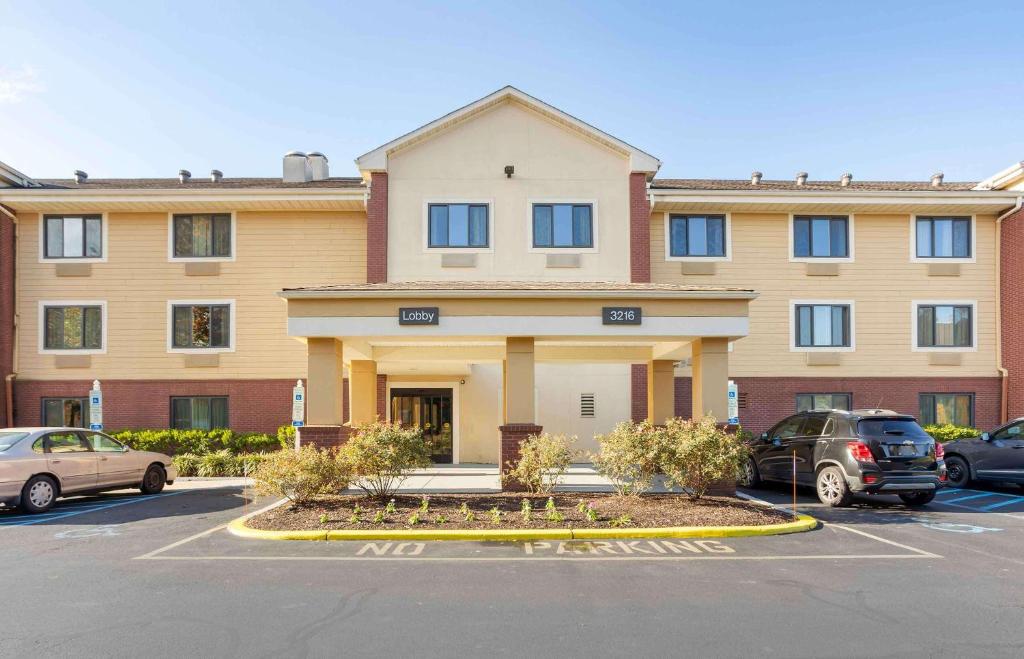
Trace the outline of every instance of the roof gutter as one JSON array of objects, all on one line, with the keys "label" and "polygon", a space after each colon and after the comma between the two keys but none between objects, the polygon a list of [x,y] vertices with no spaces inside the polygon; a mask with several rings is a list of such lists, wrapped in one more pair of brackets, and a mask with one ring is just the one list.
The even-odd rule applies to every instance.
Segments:
[{"label": "roof gutter", "polygon": [[1009,372],[1003,363],[1002,338],[1002,319],[1001,240],[1002,235],[1001,226],[1004,220],[1024,208],[1024,196],[1018,195],[1014,206],[996,218],[996,246],[995,253],[996,275],[996,316],[997,320],[996,329],[996,355],[997,369],[1001,376],[1000,409],[1000,423],[1006,423],[1008,419],[1008,382]]}]

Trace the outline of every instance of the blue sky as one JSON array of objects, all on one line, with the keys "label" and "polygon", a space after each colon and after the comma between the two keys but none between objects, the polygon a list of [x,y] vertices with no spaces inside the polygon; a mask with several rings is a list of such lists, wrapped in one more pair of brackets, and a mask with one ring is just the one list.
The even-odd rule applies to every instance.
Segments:
[{"label": "blue sky", "polygon": [[335,175],[355,175],[355,156],[509,83],[658,156],[664,164],[659,176],[744,178],[757,168],[771,178],[789,178],[802,169],[815,178],[835,179],[848,170],[858,179],[924,179],[939,169],[951,180],[977,180],[1024,158],[1024,91],[1020,56],[1023,3],[905,2],[702,2],[653,5],[638,2],[316,3],[296,2],[31,2],[0,0],[0,160],[34,177],[69,177],[75,168],[94,176],[175,176],[180,167],[202,176],[217,167],[228,176],[277,176],[282,154],[292,149],[325,151]]}]

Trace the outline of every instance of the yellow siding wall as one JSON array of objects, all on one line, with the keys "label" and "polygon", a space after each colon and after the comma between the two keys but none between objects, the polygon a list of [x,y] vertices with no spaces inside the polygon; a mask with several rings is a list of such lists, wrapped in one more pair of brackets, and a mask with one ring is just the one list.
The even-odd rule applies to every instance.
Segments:
[{"label": "yellow siding wall", "polygon": [[[90,277],[56,277],[54,262],[39,263],[39,214],[19,214],[18,291],[19,296],[18,375],[20,379],[197,379],[306,377],[306,344],[286,335],[286,302],[274,294],[284,287],[365,281],[365,215],[361,213],[326,212],[238,212],[234,262],[221,262],[219,276],[185,276],[185,264],[168,261],[168,217],[166,213],[112,213],[108,215],[109,253],[106,263],[93,263]],[[42,300],[107,300],[107,354],[92,355],[90,368],[55,368],[56,356],[39,354],[38,302]],[[184,355],[167,353],[167,300],[235,299],[236,351],[219,355],[219,368],[183,368]]]},{"label": "yellow siding wall", "polygon": [[[928,265],[910,261],[910,217],[902,214],[854,214],[854,262],[839,264],[840,276],[807,276],[805,263],[789,261],[789,214],[732,213],[732,261],[717,263],[714,275],[682,275],[680,262],[665,260],[665,215],[659,212],[652,214],[651,229],[652,278],[656,282],[741,286],[755,289],[761,296],[750,304],[750,335],[736,342],[730,357],[730,376],[770,376],[821,377],[858,376],[996,376],[996,308],[997,273],[995,267],[996,229],[994,216],[977,216],[976,263],[962,264],[960,276],[928,276]],[[856,351],[841,354],[839,366],[807,365],[806,353],[790,351],[790,299],[854,300]],[[912,352],[911,300],[977,300],[977,351],[961,353],[961,365],[929,365],[929,352]]]}]

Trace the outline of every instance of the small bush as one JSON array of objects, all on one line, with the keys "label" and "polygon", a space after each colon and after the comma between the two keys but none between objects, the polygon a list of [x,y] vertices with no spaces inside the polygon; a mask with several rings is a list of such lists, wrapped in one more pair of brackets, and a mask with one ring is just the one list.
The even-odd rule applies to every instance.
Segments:
[{"label": "small bush", "polygon": [[391,496],[414,469],[430,466],[430,452],[420,429],[382,421],[378,421],[357,427],[356,431],[340,449],[339,455],[346,464],[356,485],[372,496],[382,499]]},{"label": "small bush", "polygon": [[202,477],[235,476],[239,475],[238,468],[238,462],[235,456],[229,450],[225,449],[217,452],[210,453],[199,458],[199,464],[197,470],[197,476]]},{"label": "small bush", "polygon": [[227,449],[234,453],[257,453],[275,450],[281,446],[280,440],[276,437],[260,433],[237,433],[228,429],[197,430],[157,429],[141,429],[139,430],[124,430],[111,433],[114,438],[137,450],[152,451],[173,455],[184,453],[204,455]]},{"label": "small bush", "polygon": [[930,435],[937,441],[941,443],[945,443],[959,439],[972,438],[980,436],[981,431],[972,427],[949,424],[931,424],[923,427],[924,431]]},{"label": "small bush", "polygon": [[172,457],[172,462],[176,469],[179,477],[193,477],[197,475],[199,465],[200,461],[200,457],[191,453],[182,453]]},{"label": "small bush", "polygon": [[670,487],[682,487],[694,498],[701,498],[712,484],[718,481],[735,479],[747,455],[746,446],[740,438],[721,429],[714,417],[706,416],[698,420],[669,419],[665,428],[661,454],[658,461],[661,471],[666,475],[666,484]]},{"label": "small bush", "polygon": [[259,464],[253,475],[257,492],[269,495],[285,497],[297,504],[305,504],[316,496],[337,493],[347,488],[349,483],[349,474],[345,463],[335,452],[310,445],[306,445],[295,451],[279,451],[267,454]]},{"label": "small bush", "polygon": [[291,449],[295,447],[296,427],[289,425],[284,426],[280,426],[277,430],[277,439],[281,449]]},{"label": "small bush", "polygon": [[590,456],[595,468],[599,474],[610,480],[618,495],[640,494],[650,489],[658,469],[658,462],[664,431],[647,422],[637,423],[630,421],[620,422],[609,434],[594,437],[600,446],[599,452]]},{"label": "small bush", "polygon": [[517,482],[526,487],[529,492],[546,494],[552,492],[562,479],[577,452],[571,449],[576,437],[569,438],[562,434],[555,435],[546,433],[539,435],[531,435],[520,444],[520,459],[515,463],[508,463],[509,469],[503,476],[504,479]]}]

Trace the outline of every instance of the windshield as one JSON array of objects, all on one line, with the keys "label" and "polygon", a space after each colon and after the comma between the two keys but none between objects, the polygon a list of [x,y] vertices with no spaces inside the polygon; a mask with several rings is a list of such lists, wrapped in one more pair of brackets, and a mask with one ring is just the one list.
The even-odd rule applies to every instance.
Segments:
[{"label": "windshield", "polygon": [[900,437],[908,439],[922,439],[931,440],[930,436],[912,419],[866,419],[858,422],[858,435],[874,437]]},{"label": "windshield", "polygon": [[4,432],[0,431],[0,452],[3,452],[10,448],[19,441],[28,435],[28,433],[22,432]]}]

